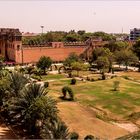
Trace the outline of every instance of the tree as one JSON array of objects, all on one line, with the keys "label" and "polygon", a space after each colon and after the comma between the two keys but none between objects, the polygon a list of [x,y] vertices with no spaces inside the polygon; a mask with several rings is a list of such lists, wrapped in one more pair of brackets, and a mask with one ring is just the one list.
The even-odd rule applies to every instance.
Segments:
[{"label": "tree", "polygon": [[80,35],[84,35],[86,33],[85,30],[80,30],[76,32]]},{"label": "tree", "polygon": [[20,73],[16,72],[13,72],[8,75],[8,80],[10,84],[9,92],[11,96],[18,97],[20,93],[20,92],[24,86],[28,83],[29,80],[24,76]]},{"label": "tree", "polygon": [[0,70],[2,70],[3,64],[3,63],[5,60],[6,59],[2,56],[0,56]]},{"label": "tree", "polygon": [[16,100],[14,99],[13,99],[9,107],[9,114],[12,119],[17,123],[18,122],[22,123],[28,131],[29,132],[33,134],[36,134],[38,129],[37,128],[41,126],[44,122],[46,119],[49,123],[49,120],[54,120],[57,118],[57,114],[58,110],[57,109],[55,99],[54,101],[51,97],[45,96],[47,93],[47,92],[45,88],[38,84],[28,84],[30,85],[23,87],[25,88],[21,91],[20,98],[19,96]]},{"label": "tree", "polygon": [[98,57],[102,56],[106,56],[106,53],[104,48],[103,47],[99,47],[93,50],[90,62],[91,63],[95,62],[98,58]]},{"label": "tree", "polygon": [[95,32],[94,31],[93,36],[97,37],[101,37],[103,41],[108,41],[117,39],[114,37],[116,36],[114,36],[110,34],[104,33],[106,32],[98,31],[100,32]]},{"label": "tree", "polygon": [[118,63],[119,64],[125,64],[126,68],[126,71],[128,69],[128,65],[134,62],[137,62],[138,60],[137,56],[130,50],[123,50],[121,51],[116,51],[115,55],[116,59],[116,60]]},{"label": "tree", "polygon": [[65,39],[67,39],[64,41],[69,42],[74,42],[79,41],[79,36],[76,34],[68,34]]},{"label": "tree", "polygon": [[134,45],[133,44],[133,49],[136,54],[140,60],[140,38],[139,41],[138,39]]},{"label": "tree", "polygon": [[77,72],[77,76],[79,76],[79,71],[83,70],[87,68],[87,65],[83,64],[85,63],[79,62],[74,62],[71,64],[72,70],[76,70]]},{"label": "tree", "polygon": [[103,74],[105,69],[106,68],[109,66],[109,62],[107,57],[105,56],[102,56],[98,57],[96,61],[97,66],[101,71],[102,69]]},{"label": "tree", "polygon": [[52,61],[50,57],[42,56],[37,63],[37,67],[44,71],[44,74],[46,74],[46,68],[49,69],[52,64]]},{"label": "tree", "polygon": [[107,48],[112,52],[119,51],[127,49],[129,45],[128,44],[128,43],[121,41],[111,41],[103,47]]},{"label": "tree", "polygon": [[65,60],[63,64],[64,64],[64,66],[72,67],[71,66],[71,64],[74,62],[79,61],[79,58],[77,54],[75,53],[70,53],[69,55]]}]

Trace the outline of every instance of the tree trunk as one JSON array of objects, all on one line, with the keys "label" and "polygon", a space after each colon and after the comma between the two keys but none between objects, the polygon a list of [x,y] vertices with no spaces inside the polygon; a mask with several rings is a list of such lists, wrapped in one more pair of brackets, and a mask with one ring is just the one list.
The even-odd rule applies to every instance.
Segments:
[{"label": "tree trunk", "polygon": [[46,69],[44,69],[44,75],[46,75]]},{"label": "tree trunk", "polygon": [[126,63],[126,72],[128,69],[128,65]]}]

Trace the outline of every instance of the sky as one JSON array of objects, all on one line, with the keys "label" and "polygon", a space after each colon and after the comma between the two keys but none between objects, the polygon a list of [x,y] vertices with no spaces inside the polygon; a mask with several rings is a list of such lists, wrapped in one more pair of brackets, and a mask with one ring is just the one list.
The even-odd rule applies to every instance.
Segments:
[{"label": "sky", "polygon": [[100,1],[88,0],[70,0],[72,1],[66,0],[11,0],[0,0],[0,28],[19,28],[23,32],[28,32],[41,33],[41,26],[45,26],[43,32],[53,31],[57,31],[84,30],[87,32],[103,31],[109,33],[129,33],[130,29],[135,28],[140,28],[140,1],[136,1],[132,0],[127,1],[117,0],[119,1],[109,0]]}]

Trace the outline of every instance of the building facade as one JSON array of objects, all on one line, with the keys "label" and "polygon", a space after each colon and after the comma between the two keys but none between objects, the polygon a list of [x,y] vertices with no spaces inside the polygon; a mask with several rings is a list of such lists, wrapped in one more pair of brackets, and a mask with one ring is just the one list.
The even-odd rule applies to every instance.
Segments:
[{"label": "building facade", "polygon": [[130,35],[129,39],[133,41],[138,40],[136,39],[140,38],[140,29],[136,28],[130,30]]},{"label": "building facade", "polygon": [[94,40],[90,39],[85,42],[55,42],[47,43],[43,45],[23,45],[22,42],[22,35],[19,30],[20,29],[15,29],[4,28],[0,29],[0,55],[4,56],[6,59],[6,61],[11,61],[17,63],[15,64],[20,64],[35,63],[38,61],[41,56],[47,56],[51,58],[54,62],[61,62],[65,60],[69,55],[71,53],[76,53],[78,56],[82,54],[85,59],[89,59],[89,57],[94,48],[97,47],[103,46],[106,42],[104,42],[100,40]]}]

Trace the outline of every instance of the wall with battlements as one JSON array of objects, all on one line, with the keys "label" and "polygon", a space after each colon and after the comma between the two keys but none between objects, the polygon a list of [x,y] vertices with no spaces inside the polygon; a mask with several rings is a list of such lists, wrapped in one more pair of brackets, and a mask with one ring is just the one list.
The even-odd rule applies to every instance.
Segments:
[{"label": "wall with battlements", "polygon": [[53,61],[58,61],[56,62],[64,61],[66,57],[67,58],[69,54],[74,52],[75,53],[78,55],[81,55],[79,54],[83,53],[87,46],[78,46],[62,47],[35,47],[27,46],[23,46],[22,54],[21,54],[23,59],[22,58],[21,64],[23,60],[23,64],[24,63],[34,63],[38,61],[41,56],[46,56],[50,57]]}]

